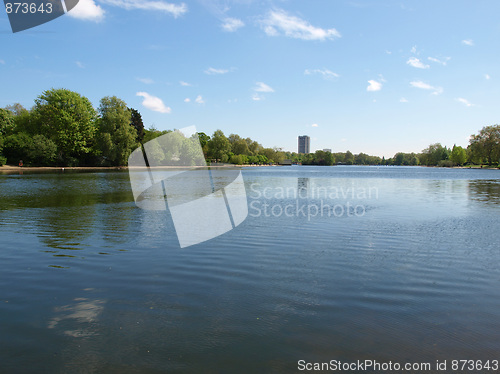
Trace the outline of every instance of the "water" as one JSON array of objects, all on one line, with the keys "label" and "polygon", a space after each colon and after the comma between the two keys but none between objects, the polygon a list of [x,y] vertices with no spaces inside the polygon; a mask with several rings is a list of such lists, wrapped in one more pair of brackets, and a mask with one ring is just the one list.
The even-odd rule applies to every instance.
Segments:
[{"label": "water", "polygon": [[0,174],[0,373],[228,373],[299,372],[298,362],[356,361],[368,359],[383,363],[432,363],[446,361],[451,373],[451,359],[498,360],[500,355],[500,220],[500,170],[443,169],[408,167],[292,167],[243,169],[249,204],[249,216],[241,225],[226,234],[195,246],[180,249],[170,216],[164,212],[148,212],[135,207],[127,172],[87,173],[48,173]]}]

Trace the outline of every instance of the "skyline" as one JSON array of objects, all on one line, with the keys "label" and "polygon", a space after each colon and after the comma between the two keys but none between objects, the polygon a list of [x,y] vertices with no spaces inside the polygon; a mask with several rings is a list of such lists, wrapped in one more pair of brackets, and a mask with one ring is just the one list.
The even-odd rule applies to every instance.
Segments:
[{"label": "skyline", "polygon": [[495,43],[500,35],[500,23],[495,19],[500,7],[495,1],[468,2],[392,1],[319,1],[303,3],[298,1],[206,0],[183,2],[123,0],[82,0],[66,15],[36,28],[12,34],[5,11],[0,16],[0,83],[0,108],[18,101],[29,109],[38,95],[50,88],[67,88],[88,97],[96,108],[103,96],[116,95],[141,113],[146,127],[154,126],[160,130],[193,126],[210,135],[217,129],[251,138],[266,147],[281,147],[287,151],[296,151],[298,134],[308,134],[311,138],[311,152],[331,147],[332,152],[350,152],[391,157],[397,152],[418,152],[437,141],[448,147],[468,145],[468,137],[485,126],[499,123],[497,106],[500,99],[498,88],[500,53]]}]

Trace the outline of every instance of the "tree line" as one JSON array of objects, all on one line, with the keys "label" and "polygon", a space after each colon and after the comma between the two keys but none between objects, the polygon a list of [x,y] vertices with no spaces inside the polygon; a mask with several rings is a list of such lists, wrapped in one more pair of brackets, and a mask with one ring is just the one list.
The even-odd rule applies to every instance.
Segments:
[{"label": "tree line", "polygon": [[[12,104],[0,109],[0,165],[8,164],[17,165],[22,159],[23,165],[38,166],[122,166],[126,165],[131,152],[142,144],[172,131],[170,130],[160,131],[153,126],[145,129],[141,115],[136,109],[128,107],[124,101],[115,96],[107,96],[101,99],[98,108],[94,108],[89,100],[78,93],[65,89],[49,89],[35,99],[34,106],[29,110],[18,104]],[[406,165],[451,166],[470,164],[485,164],[498,167],[500,160],[500,125],[482,127],[477,135],[471,135],[469,147],[454,146],[450,149],[438,143],[431,145],[417,154],[400,152],[388,159],[368,155],[364,153],[354,154],[349,151],[335,153],[319,150],[314,153],[302,154],[284,151],[280,148],[266,148],[250,138],[243,138],[236,134],[225,135],[222,130],[217,130],[210,136],[202,132],[197,133],[206,161],[239,164],[280,164],[285,160],[306,165]],[[156,157],[162,157],[159,153]]]}]

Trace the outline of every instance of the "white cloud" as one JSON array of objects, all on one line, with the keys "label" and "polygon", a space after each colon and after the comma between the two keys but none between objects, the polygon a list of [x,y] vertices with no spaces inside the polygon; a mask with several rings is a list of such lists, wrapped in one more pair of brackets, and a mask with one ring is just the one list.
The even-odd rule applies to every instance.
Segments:
[{"label": "white cloud", "polygon": [[288,14],[283,10],[276,9],[269,12],[265,18],[261,20],[261,25],[265,33],[270,36],[275,36],[284,35],[288,37],[306,40],[322,40],[340,38],[341,36],[337,30],[333,28],[329,29],[325,29],[313,26],[306,21],[294,16]]},{"label": "white cloud", "polygon": [[462,40],[462,44],[469,46],[474,46],[474,41],[471,39],[465,39],[467,40]]},{"label": "white cloud", "polygon": [[255,101],[259,101],[263,100],[263,97],[260,95],[256,93],[254,93],[252,97],[252,100]]},{"label": "white cloud", "polygon": [[100,6],[96,4],[94,0],[79,0],[78,4],[67,14],[72,17],[83,20],[99,22],[104,19],[105,12]]},{"label": "white cloud", "polygon": [[75,63],[77,66],[78,67],[82,69],[86,68],[85,67],[83,63],[79,61],[75,61]]},{"label": "white cloud", "polygon": [[171,113],[171,108],[164,105],[163,101],[160,98],[153,96],[146,92],[137,92],[136,95],[144,98],[142,105],[150,110],[162,113]]},{"label": "white cloud", "polygon": [[182,87],[183,86],[187,87],[192,86],[190,83],[184,81],[180,81],[179,83]]},{"label": "white cloud", "polygon": [[484,76],[486,80],[490,80],[491,76],[489,74],[485,74]]},{"label": "white cloud", "polygon": [[402,97],[399,101],[401,103],[408,103],[408,100],[406,98]]},{"label": "white cloud", "polygon": [[441,60],[440,60],[436,58],[430,57],[428,57],[428,60],[442,65],[445,66],[447,65],[447,61],[448,61],[452,58],[448,57],[447,57],[443,60],[445,61]]},{"label": "white cloud", "polygon": [[195,100],[196,103],[200,104],[204,104],[205,102],[202,97],[201,95],[198,95]]},{"label": "white cloud", "polygon": [[408,61],[407,60],[407,64],[411,65],[413,67],[423,69],[427,69],[431,66],[425,64],[417,58],[415,57],[410,57]]},{"label": "white cloud", "polygon": [[417,46],[416,45],[412,47],[411,52],[412,53],[414,53],[414,55],[417,51]]},{"label": "white cloud", "polygon": [[254,91],[259,92],[263,92],[270,93],[274,92],[274,89],[262,82],[256,82],[256,87],[254,87]]},{"label": "white cloud", "polygon": [[211,67],[204,71],[204,73],[210,75],[225,74],[229,72],[229,70],[227,69],[217,69]]},{"label": "white cloud", "polygon": [[443,92],[443,88],[441,87],[436,87],[428,84],[421,81],[413,81],[409,84],[413,87],[426,90],[430,90],[433,91],[432,94],[437,95],[442,93]]},{"label": "white cloud", "polygon": [[375,92],[376,91],[380,91],[382,88],[382,83],[374,80],[370,80],[368,81],[369,85],[366,90]]},{"label": "white cloud", "polygon": [[152,79],[148,78],[135,78],[139,81],[145,84],[152,84],[155,82]]},{"label": "white cloud", "polygon": [[224,18],[224,23],[220,26],[224,29],[222,30],[229,32],[233,32],[237,30],[245,25],[244,22],[239,19],[233,18]]},{"label": "white cloud", "polygon": [[191,99],[189,98],[187,98],[183,100],[185,101],[183,102],[187,103],[191,102]]},{"label": "white cloud", "polygon": [[340,77],[339,76],[339,74],[333,72],[327,69],[317,69],[309,70],[311,69],[306,69],[303,73],[307,75],[318,74],[322,75],[324,79],[329,79],[329,80]]},{"label": "white cloud", "polygon": [[466,99],[464,98],[456,98],[456,102],[457,101],[463,104],[467,107],[471,107],[475,105],[471,103]]},{"label": "white cloud", "polygon": [[319,125],[315,123],[316,124],[312,124],[311,127],[319,127]]},{"label": "white cloud", "polygon": [[[159,0],[99,0],[100,2],[105,4],[119,7],[128,10],[135,10],[133,9],[145,10],[158,11],[168,13],[176,18],[186,13],[188,9],[186,4],[183,3],[179,4],[175,4],[169,3],[165,1]],[[85,0],[88,1],[94,1],[92,0]]]}]

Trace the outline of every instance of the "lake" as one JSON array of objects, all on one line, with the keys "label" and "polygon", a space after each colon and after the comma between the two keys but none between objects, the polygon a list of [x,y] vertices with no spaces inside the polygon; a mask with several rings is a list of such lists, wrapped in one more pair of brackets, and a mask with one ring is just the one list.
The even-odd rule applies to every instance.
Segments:
[{"label": "lake", "polygon": [[170,212],[140,210],[135,204],[127,172],[61,172],[0,174],[0,373],[279,373],[302,372],[318,363],[338,364],[368,360],[380,364],[431,363],[431,373],[446,360],[447,371],[452,373],[453,360],[474,360],[474,365],[500,360],[500,170],[344,166],[324,167],[295,166],[246,168],[242,172],[248,200],[248,218],[233,230],[200,244],[180,249]]}]

